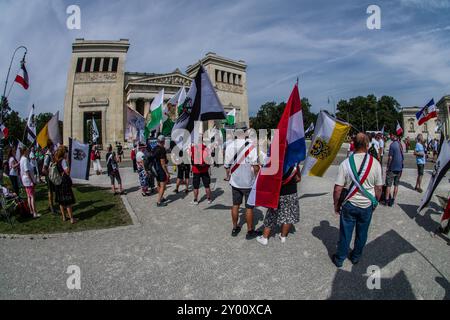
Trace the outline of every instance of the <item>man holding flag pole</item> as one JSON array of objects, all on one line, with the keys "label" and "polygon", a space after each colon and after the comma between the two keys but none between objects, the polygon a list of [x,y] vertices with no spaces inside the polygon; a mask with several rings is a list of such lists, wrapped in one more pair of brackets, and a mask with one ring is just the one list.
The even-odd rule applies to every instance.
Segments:
[{"label": "man holding flag pole", "polygon": [[276,225],[281,225],[282,229],[279,237],[282,243],[286,242],[286,237],[292,225],[299,221],[299,205],[297,193],[297,183],[301,181],[300,171],[298,167],[299,163],[306,158],[306,143],[304,133],[303,116],[300,97],[297,83],[294,87],[276,130],[270,148],[270,158],[266,166],[262,167],[254,183],[248,199],[247,204],[253,206],[263,206],[269,208],[264,219],[264,231],[262,236],[257,237],[257,241],[263,245],[267,245],[270,234],[273,229]]}]

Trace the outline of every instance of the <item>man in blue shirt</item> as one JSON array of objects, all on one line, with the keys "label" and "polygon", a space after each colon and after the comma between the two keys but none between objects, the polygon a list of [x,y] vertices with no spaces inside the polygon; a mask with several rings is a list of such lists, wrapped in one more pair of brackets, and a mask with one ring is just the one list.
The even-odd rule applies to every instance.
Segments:
[{"label": "man in blue shirt", "polygon": [[[386,170],[386,183],[385,205],[393,206],[396,197],[398,192],[398,188],[400,180],[402,174],[404,158],[403,153],[402,146],[397,136],[395,135],[391,135],[392,142],[389,148],[388,158]],[[391,198],[391,188],[394,184],[394,190]]]},{"label": "man in blue shirt", "polygon": [[415,190],[419,192],[420,193],[424,192],[423,191],[421,187],[422,178],[424,174],[424,170],[426,159],[426,154],[425,149],[423,143],[423,135],[419,134],[417,137],[416,145],[414,153],[415,158],[416,156],[416,160],[418,171],[418,175],[416,183]]}]

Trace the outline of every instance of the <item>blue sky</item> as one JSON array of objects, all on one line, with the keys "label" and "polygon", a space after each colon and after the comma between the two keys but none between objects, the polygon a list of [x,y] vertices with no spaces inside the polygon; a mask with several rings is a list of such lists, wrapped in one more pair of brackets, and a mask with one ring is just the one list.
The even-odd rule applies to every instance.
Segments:
[{"label": "blue sky", "polygon": [[[15,85],[10,96],[10,104],[24,116],[33,102],[38,112],[54,112],[63,108],[65,90],[71,52],[71,44],[75,38],[96,39],[109,39],[130,38],[131,45],[127,60],[126,71],[166,73],[178,68],[182,70],[210,51],[238,60],[245,60],[248,65],[248,90],[250,114],[255,114],[261,104],[267,101],[286,101],[296,78],[300,77],[300,94],[311,101],[314,111],[333,108],[328,103],[328,95],[331,101],[369,94],[394,96],[402,106],[423,105],[433,96],[436,100],[450,92],[450,0],[329,1],[319,0],[295,0],[275,1],[263,0],[215,1],[211,0],[155,1],[126,0],[70,1],[46,1],[2,0],[0,4],[0,79],[2,86],[13,49],[23,43],[29,50],[27,61],[31,85],[27,92]],[[81,30],[67,30],[66,25],[66,7],[75,3],[81,7]],[[368,30],[366,26],[367,8],[371,3],[381,7],[381,30]],[[19,64],[17,59],[12,72],[16,72]]]}]

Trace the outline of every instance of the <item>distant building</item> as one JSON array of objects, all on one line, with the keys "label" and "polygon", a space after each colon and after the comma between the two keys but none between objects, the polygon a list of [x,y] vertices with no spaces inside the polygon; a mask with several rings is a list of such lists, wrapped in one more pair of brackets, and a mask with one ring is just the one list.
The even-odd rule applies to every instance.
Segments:
[{"label": "distant building", "polygon": [[[136,72],[125,72],[126,57],[130,44],[126,38],[118,41],[96,41],[80,39],[76,39],[72,46],[72,57],[67,80],[64,108],[64,143],[68,143],[69,136],[88,143],[90,139],[90,122],[95,121],[100,134],[98,143],[104,145],[113,144],[117,141],[124,142],[126,125],[126,107],[129,106],[143,115],[148,112],[149,107],[153,99],[161,89],[165,89],[165,103],[184,85],[188,89],[199,66],[199,62],[188,67],[185,74],[178,69],[172,72],[163,74]],[[247,66],[244,61],[237,61],[222,57],[214,53],[208,53],[200,60],[206,69],[226,112],[236,108],[236,121],[242,125],[249,125],[246,71]]]},{"label": "distant building", "polygon": [[402,109],[403,123],[404,135],[409,137],[411,139],[415,139],[420,132],[427,138],[428,137],[440,139],[440,132],[442,132],[446,138],[449,138],[450,130],[450,95],[446,96],[442,97],[436,105],[438,113],[438,118],[434,118],[419,126],[416,117],[416,113],[422,108],[418,107],[406,107]]},{"label": "distant building", "polygon": [[414,106],[415,107],[406,107],[402,109],[403,125],[404,136],[408,137],[412,140],[415,140],[418,134],[422,134],[426,140],[428,137],[435,138],[439,138],[441,133],[436,132],[436,128],[437,128],[439,124],[439,120],[435,118],[430,120],[419,126],[416,118],[416,114],[422,108]]}]

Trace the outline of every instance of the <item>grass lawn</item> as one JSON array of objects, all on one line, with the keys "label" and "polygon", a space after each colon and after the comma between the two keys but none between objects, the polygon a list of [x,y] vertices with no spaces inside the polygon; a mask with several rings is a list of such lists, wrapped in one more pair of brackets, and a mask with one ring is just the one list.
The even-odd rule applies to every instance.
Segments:
[{"label": "grass lawn", "polygon": [[[70,221],[62,222],[62,217],[60,213],[59,206],[56,209],[58,214],[52,214],[48,209],[47,190],[46,185],[41,184],[36,188],[37,210],[42,216],[36,220],[31,217],[23,217],[16,214],[13,217],[13,227],[4,219],[0,218],[0,234],[45,234],[109,228],[114,227],[128,225],[132,223],[131,219],[126,210],[121,200],[120,196],[115,196],[107,189],[85,185],[74,185],[73,189],[75,194],[76,202],[74,206],[74,217],[79,220],[76,224],[72,225]],[[24,189],[21,194],[22,198],[26,197]]]}]

